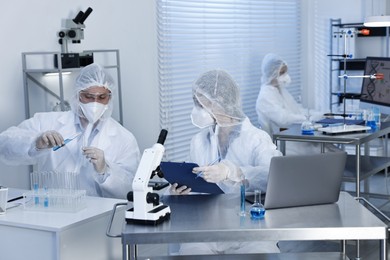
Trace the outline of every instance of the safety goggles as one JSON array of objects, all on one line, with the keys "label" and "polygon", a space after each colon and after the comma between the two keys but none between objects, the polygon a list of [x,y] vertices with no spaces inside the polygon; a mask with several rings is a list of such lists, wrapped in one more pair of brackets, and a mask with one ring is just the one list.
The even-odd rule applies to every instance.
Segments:
[{"label": "safety goggles", "polygon": [[111,93],[91,93],[83,91],[80,91],[79,94],[80,101],[83,103],[98,102],[103,104],[107,104],[109,101],[111,97]]}]

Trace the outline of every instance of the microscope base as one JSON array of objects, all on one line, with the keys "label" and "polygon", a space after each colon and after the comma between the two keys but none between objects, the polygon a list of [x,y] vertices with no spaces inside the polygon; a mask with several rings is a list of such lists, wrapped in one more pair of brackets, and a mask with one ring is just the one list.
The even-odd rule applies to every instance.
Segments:
[{"label": "microscope base", "polygon": [[146,218],[144,219],[139,219],[134,217],[134,208],[132,208],[126,211],[125,215],[126,221],[129,224],[139,224],[152,225],[156,225],[161,223],[170,218],[170,212],[171,214],[170,208],[169,206],[160,204],[160,205],[156,207],[147,213],[146,214]]}]

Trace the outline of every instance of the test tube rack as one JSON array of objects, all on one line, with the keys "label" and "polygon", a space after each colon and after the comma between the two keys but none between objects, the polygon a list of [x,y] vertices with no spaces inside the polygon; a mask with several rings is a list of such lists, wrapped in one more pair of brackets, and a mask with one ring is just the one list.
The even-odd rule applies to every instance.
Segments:
[{"label": "test tube rack", "polygon": [[49,171],[45,172],[35,171],[30,174],[31,182],[31,191],[26,192],[23,194],[24,200],[24,210],[56,211],[63,212],[76,212],[86,207],[85,196],[86,198],[86,190],[79,190],[78,174],[73,172],[65,172]]},{"label": "test tube rack", "polygon": [[85,196],[86,198],[86,190],[74,190],[70,191],[68,190],[50,189],[47,190],[42,190],[34,191],[34,190],[27,192],[23,193],[24,202],[23,202],[25,210],[50,211],[65,212],[76,212],[81,210],[86,207]]}]

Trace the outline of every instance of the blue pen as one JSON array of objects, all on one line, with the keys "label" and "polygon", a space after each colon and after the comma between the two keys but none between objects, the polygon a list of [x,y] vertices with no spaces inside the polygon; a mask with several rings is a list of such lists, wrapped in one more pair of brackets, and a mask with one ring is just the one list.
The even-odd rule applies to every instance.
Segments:
[{"label": "blue pen", "polygon": [[73,140],[81,134],[82,133],[79,133],[74,136],[75,137],[69,138],[64,140],[64,144],[56,146],[53,147],[52,150],[55,151],[66,145],[68,143]]},{"label": "blue pen", "polygon": [[[207,165],[208,166],[210,166],[214,164],[219,161],[220,161],[220,158],[217,158],[217,159]],[[203,172],[200,172],[200,174],[199,172],[195,178],[202,177],[203,176]]]}]

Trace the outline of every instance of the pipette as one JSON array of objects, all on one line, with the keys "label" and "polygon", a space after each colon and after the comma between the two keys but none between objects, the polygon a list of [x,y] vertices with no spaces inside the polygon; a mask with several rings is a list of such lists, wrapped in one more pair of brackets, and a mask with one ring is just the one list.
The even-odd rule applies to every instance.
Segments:
[{"label": "pipette", "polygon": [[55,151],[66,145],[68,143],[78,137],[81,133],[79,133],[77,134],[71,138],[69,138],[65,139],[63,144],[61,145],[55,146],[51,149],[53,149],[53,151]]},{"label": "pipette", "polygon": [[384,78],[384,74],[382,73],[375,73],[377,74],[365,75],[350,75],[344,74],[337,77],[347,79],[350,78],[368,78],[372,79],[383,80]]}]

